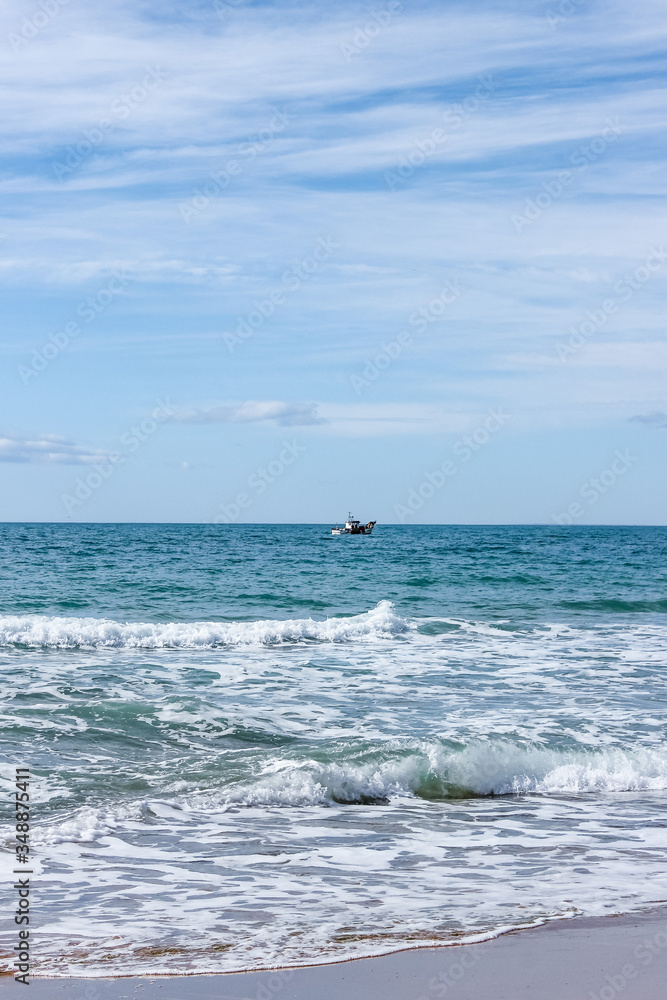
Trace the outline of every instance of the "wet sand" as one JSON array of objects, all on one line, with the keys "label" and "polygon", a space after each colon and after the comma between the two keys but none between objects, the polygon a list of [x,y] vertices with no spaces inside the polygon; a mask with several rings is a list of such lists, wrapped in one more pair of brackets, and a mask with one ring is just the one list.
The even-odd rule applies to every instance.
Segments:
[{"label": "wet sand", "polygon": [[[667,995],[667,906],[648,913],[606,918],[578,918],[553,922],[538,928],[509,933],[491,941],[476,944],[402,951],[386,956],[328,965],[287,970],[178,977],[131,977],[111,979],[31,979],[30,1000],[261,1000],[478,1000],[617,1000],[663,1000]],[[0,998],[21,995],[22,986],[9,977],[1,977]]]}]

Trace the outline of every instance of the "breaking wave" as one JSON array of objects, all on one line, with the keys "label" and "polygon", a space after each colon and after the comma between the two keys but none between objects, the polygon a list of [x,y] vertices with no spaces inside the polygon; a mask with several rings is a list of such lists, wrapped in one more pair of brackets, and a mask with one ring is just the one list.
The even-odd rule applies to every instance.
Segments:
[{"label": "breaking wave", "polygon": [[69,649],[80,648],[212,648],[220,646],[261,645],[309,640],[329,642],[340,642],[387,637],[408,630],[408,623],[395,613],[391,601],[382,601],[373,609],[365,613],[344,618],[329,618],[322,622],[313,619],[263,620],[252,622],[232,622],[152,623],[130,622],[122,623],[107,619],[40,616],[0,616],[0,645]]},{"label": "breaking wave", "polygon": [[291,806],[336,803],[367,804],[386,802],[394,798],[413,797],[430,800],[500,795],[532,794],[551,795],[666,790],[667,786],[667,752],[644,750],[634,752],[620,749],[559,751],[535,747],[523,747],[495,741],[476,743],[454,752],[439,745],[426,750],[393,756],[380,762],[339,762],[327,764],[293,761],[276,763],[274,772],[227,788],[220,795],[221,803],[253,806],[272,805]]},{"label": "breaking wave", "polygon": [[302,807],[342,805],[380,805],[407,799],[439,801],[487,796],[525,795],[556,796],[667,790],[667,750],[575,749],[566,752],[499,741],[479,741],[454,751],[441,743],[424,744],[423,749],[374,750],[371,755],[352,751],[352,759],[327,762],[319,760],[275,757],[265,765],[261,774],[236,782],[224,781],[215,788],[185,790],[158,798],[134,798],[97,808],[84,806],[53,823],[36,825],[33,836],[37,845],[94,842],[127,826],[145,821],[191,823],[192,814],[202,814],[210,820],[216,812],[243,807]]}]

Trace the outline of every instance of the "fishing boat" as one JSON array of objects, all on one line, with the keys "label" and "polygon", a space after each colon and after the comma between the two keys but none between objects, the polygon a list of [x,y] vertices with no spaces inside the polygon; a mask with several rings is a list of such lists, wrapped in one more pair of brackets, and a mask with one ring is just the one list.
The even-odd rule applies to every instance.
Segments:
[{"label": "fishing boat", "polygon": [[370,535],[377,521],[370,521],[366,524],[362,524],[349,513],[348,518],[344,526],[337,525],[331,529],[331,535]]}]

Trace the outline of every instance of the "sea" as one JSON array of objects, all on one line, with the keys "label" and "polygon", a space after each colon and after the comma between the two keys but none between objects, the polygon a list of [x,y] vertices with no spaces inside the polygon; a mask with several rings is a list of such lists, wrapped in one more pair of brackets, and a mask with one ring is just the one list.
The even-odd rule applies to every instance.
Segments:
[{"label": "sea", "polygon": [[[0,524],[0,651],[4,802],[2,857],[8,874],[14,866],[14,768],[30,768],[31,928],[35,976],[211,973],[326,963],[403,949],[478,940],[557,919],[636,912],[667,903],[667,527],[378,525],[371,536],[331,536],[328,525],[72,524]],[[12,972],[14,932],[5,922],[1,964]]]}]

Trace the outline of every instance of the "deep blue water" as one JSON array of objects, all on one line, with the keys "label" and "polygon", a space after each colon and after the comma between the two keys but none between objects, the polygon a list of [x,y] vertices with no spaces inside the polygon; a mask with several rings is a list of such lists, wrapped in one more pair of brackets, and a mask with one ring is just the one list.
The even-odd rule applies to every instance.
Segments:
[{"label": "deep blue water", "polygon": [[398,611],[420,615],[477,615],[542,621],[545,616],[667,612],[667,529],[658,527],[377,526],[373,537],[332,537],[323,525],[183,525],[7,524],[0,526],[0,575],[4,614],[127,616],[148,615],[153,620],[244,620],[309,615],[336,615],[362,613],[381,600],[393,600]]}]

